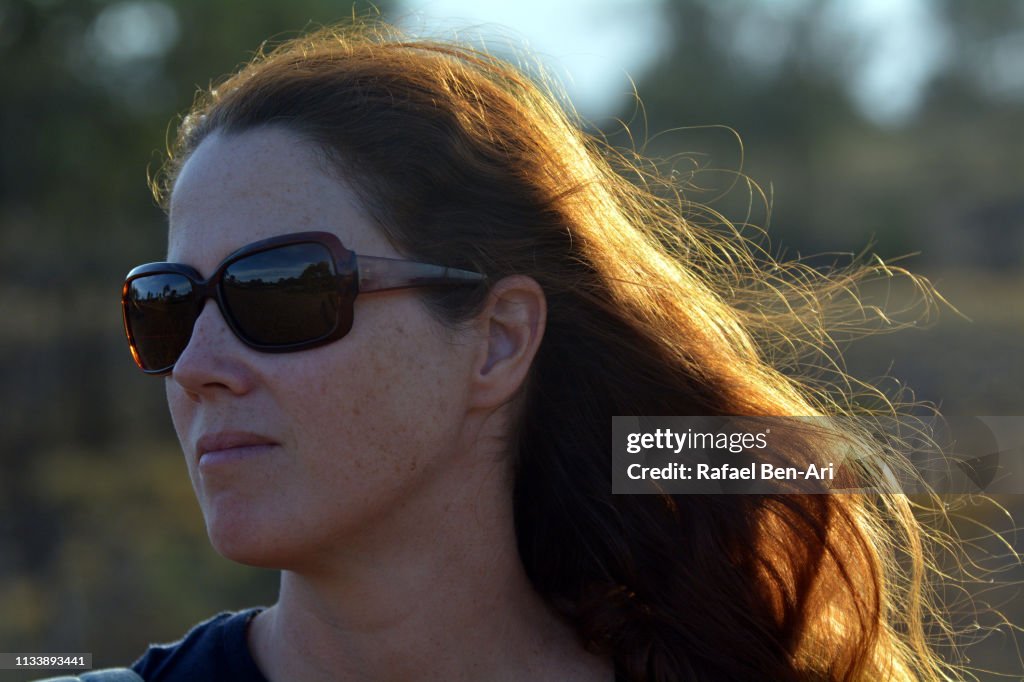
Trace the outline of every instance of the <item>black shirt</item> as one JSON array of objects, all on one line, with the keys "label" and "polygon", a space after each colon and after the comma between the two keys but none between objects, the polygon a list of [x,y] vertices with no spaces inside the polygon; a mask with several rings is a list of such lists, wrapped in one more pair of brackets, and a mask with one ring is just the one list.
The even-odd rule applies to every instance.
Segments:
[{"label": "black shirt", "polygon": [[236,613],[222,613],[194,627],[179,641],[171,644],[151,646],[142,657],[132,665],[132,669],[147,682],[268,682],[257,667],[248,647],[247,636],[247,625],[262,608],[254,608]]},{"label": "black shirt", "polygon": [[235,613],[222,613],[194,627],[179,641],[171,644],[151,646],[142,657],[132,665],[132,669],[147,682],[267,682],[252,657],[247,642],[247,629],[249,621],[262,609],[255,608]]}]

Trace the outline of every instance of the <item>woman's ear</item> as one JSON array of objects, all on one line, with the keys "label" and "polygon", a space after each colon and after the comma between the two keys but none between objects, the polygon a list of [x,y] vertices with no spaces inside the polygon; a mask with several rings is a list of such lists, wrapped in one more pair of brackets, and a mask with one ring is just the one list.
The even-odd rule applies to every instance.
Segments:
[{"label": "woman's ear", "polygon": [[491,289],[483,309],[477,318],[478,328],[483,334],[474,366],[470,400],[472,406],[481,408],[496,407],[509,401],[525,381],[543,336],[546,322],[546,299],[540,285],[531,277],[516,275],[499,280]]}]

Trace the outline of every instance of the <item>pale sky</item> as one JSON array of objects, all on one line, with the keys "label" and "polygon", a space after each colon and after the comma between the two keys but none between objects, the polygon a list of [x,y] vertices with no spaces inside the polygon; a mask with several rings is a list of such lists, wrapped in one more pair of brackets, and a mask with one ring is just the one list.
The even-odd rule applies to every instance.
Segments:
[{"label": "pale sky", "polygon": [[526,47],[545,62],[546,67],[565,89],[581,115],[595,118],[615,112],[618,105],[631,98],[632,86],[629,76],[640,76],[645,64],[655,58],[668,37],[660,20],[660,2],[656,0],[511,0],[504,2],[481,0],[402,0],[398,16],[403,27],[414,32],[449,35],[455,30],[462,38],[483,39],[495,50],[502,43]]},{"label": "pale sky", "polygon": [[[587,118],[599,118],[619,110],[632,91],[629,76],[640,77],[644,66],[658,55],[668,37],[660,15],[661,0],[400,0],[407,18],[401,22],[405,28],[443,35],[457,29],[462,36],[502,37],[511,44],[527,44],[532,51],[539,54],[562,82],[576,106]],[[948,38],[925,0],[840,0],[834,4],[823,28],[821,50],[833,50],[830,58],[854,62],[847,85],[854,101],[865,114],[882,125],[899,124],[913,113],[928,80],[949,56]],[[748,3],[749,8],[733,24],[730,38],[742,57],[745,52],[763,63],[778,52],[780,34],[771,30],[776,19],[804,9],[816,0],[762,0]]]}]

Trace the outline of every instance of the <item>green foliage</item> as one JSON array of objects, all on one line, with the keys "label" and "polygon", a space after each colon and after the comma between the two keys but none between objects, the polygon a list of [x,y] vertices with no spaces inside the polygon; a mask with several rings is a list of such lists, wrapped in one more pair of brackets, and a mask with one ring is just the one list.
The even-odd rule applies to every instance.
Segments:
[{"label": "green foliage", "polygon": [[[867,31],[853,32],[844,13],[858,3],[822,2],[752,3],[712,0],[666,0],[665,11],[674,38],[659,60],[636,81],[642,110],[630,105],[620,115],[650,155],[663,158],[682,152],[696,153],[694,184],[711,190],[689,197],[703,202],[734,182],[736,172],[744,173],[765,189],[773,201],[770,214],[773,242],[803,253],[840,250],[859,251],[869,243],[885,258],[921,251],[918,267],[1020,269],[1024,264],[1024,155],[1018,127],[1024,118],[1024,80],[1020,66],[1024,53],[1024,5],[1013,0],[973,3],[952,1],[922,3],[933,20],[938,66],[922,90],[912,117],[879,125],[867,117],[851,94],[874,55],[879,37]],[[750,198],[741,182],[736,193],[715,206],[737,221],[744,218]],[[900,59],[915,60],[925,47],[908,39]],[[762,226],[769,220],[762,202],[753,218]],[[616,143],[625,143],[613,126],[604,126]]]}]

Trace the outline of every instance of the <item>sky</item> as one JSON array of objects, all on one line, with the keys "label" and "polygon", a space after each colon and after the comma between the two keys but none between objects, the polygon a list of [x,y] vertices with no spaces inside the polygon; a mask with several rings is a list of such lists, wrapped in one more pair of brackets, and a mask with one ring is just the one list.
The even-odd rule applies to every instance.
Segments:
[{"label": "sky", "polygon": [[[638,79],[647,64],[658,57],[669,37],[659,13],[663,0],[511,0],[503,3],[484,0],[401,0],[404,28],[442,34],[461,29],[460,35],[524,44],[542,57],[585,117],[598,118],[616,111],[632,94],[631,76]],[[841,0],[834,4],[823,31],[823,46],[836,45],[853,51],[833,57],[855,60],[848,87],[855,103],[868,117],[881,125],[897,125],[911,117],[929,80],[949,56],[948,38],[931,10],[929,0]],[[779,35],[768,29],[789,14],[803,10],[815,0],[762,0],[745,3],[750,7],[731,28],[735,49],[763,61],[780,52]]]},{"label": "sky", "polygon": [[618,104],[632,97],[633,86],[630,77],[641,74],[645,65],[657,57],[669,37],[661,21],[660,0],[511,0],[504,2],[481,0],[402,0],[399,12],[400,24],[409,31],[448,35],[455,31],[463,38],[484,40],[489,47],[496,48],[503,44],[524,45],[542,60],[552,76],[561,84],[580,113],[589,118],[614,113]]}]

